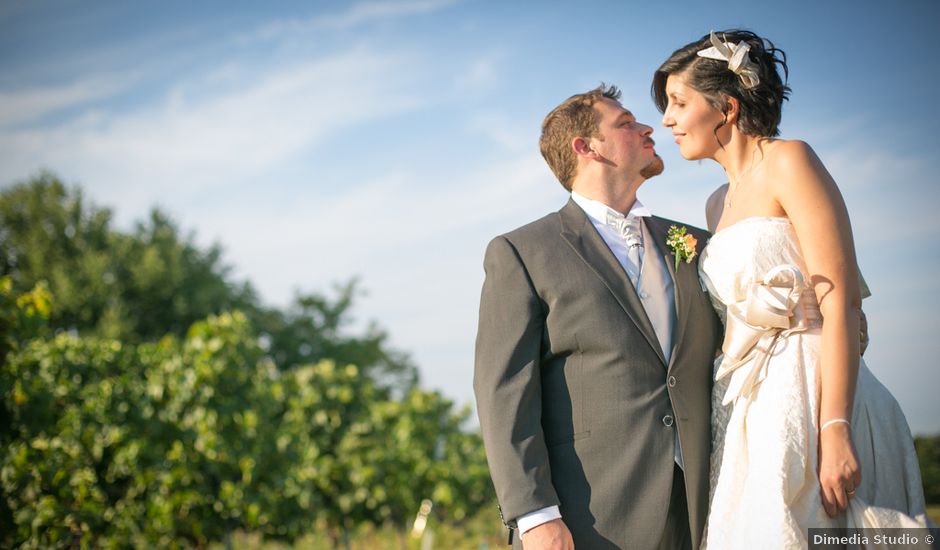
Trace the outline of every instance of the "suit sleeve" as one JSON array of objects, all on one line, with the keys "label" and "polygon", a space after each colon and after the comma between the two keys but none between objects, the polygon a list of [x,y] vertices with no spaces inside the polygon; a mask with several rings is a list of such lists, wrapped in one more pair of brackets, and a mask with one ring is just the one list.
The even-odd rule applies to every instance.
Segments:
[{"label": "suit sleeve", "polygon": [[498,237],[488,245],[484,263],[486,275],[482,291],[474,370],[474,388],[482,432],[491,474],[504,517],[514,526],[516,518],[529,512],[560,504],[552,483],[547,450],[541,423],[542,396],[539,364],[545,315],[539,298],[518,252],[506,238]]}]

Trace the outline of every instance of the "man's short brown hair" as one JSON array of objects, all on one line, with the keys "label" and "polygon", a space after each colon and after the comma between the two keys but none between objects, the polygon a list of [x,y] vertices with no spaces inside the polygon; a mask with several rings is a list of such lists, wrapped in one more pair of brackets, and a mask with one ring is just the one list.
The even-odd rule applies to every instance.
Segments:
[{"label": "man's short brown hair", "polygon": [[544,119],[539,143],[541,153],[551,169],[566,190],[571,191],[573,180],[576,174],[577,166],[576,156],[571,146],[571,141],[577,137],[596,137],[600,115],[593,107],[595,103],[604,99],[619,101],[621,93],[617,86],[602,84],[596,89],[570,97],[550,112]]}]

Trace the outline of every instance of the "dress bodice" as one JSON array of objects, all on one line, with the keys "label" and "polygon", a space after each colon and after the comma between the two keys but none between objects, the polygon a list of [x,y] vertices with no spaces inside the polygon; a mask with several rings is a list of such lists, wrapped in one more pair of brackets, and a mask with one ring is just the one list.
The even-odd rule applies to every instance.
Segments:
[{"label": "dress bodice", "polygon": [[803,274],[807,272],[796,234],[790,221],[783,217],[750,217],[737,222],[715,233],[703,251],[699,263],[700,277],[718,313],[724,322],[726,306],[744,300],[749,289],[756,283],[760,283],[769,271],[781,265],[792,265]]}]

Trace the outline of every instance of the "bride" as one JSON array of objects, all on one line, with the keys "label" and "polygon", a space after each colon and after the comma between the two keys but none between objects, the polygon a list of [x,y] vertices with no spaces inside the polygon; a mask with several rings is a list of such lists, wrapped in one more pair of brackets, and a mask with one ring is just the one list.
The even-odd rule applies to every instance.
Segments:
[{"label": "bride", "polygon": [[709,229],[715,233],[699,259],[701,277],[726,326],[723,354],[717,361],[713,406],[713,444],[710,509],[704,545],[711,548],[807,547],[808,528],[927,527],[920,472],[907,423],[896,401],[860,360],[858,333],[861,289],[848,213],[838,187],[810,146],[801,141],[777,139],[782,103],[790,93],[777,68],[787,75],[786,55],[766,40],[748,31],[729,31],[708,35],[676,51],[655,73],[652,88],[654,99],[686,160],[713,159],[725,169],[729,181],[709,201]]}]

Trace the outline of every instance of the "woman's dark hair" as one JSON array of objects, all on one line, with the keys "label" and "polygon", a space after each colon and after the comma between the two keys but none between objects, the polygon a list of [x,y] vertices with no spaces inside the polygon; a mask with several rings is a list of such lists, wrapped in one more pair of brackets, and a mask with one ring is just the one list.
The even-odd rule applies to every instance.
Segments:
[{"label": "woman's dark hair", "polygon": [[[698,56],[697,52],[712,47],[709,34],[677,50],[665,61],[655,73],[651,89],[653,99],[660,112],[665,112],[667,105],[666,82],[669,75],[682,73],[687,85],[700,92],[713,107],[727,114],[727,97],[735,97],[740,105],[737,126],[746,135],[765,137],[774,137],[778,135],[783,101],[788,99],[790,88],[786,84],[788,73],[785,53],[769,41],[749,31],[741,30],[728,30],[715,33],[722,42],[739,43],[743,41],[750,45],[748,56],[755,66],[759,79],[759,85],[748,89],[739,76],[730,70],[727,62]],[[777,69],[778,64],[782,67],[784,75],[783,81]]]}]

